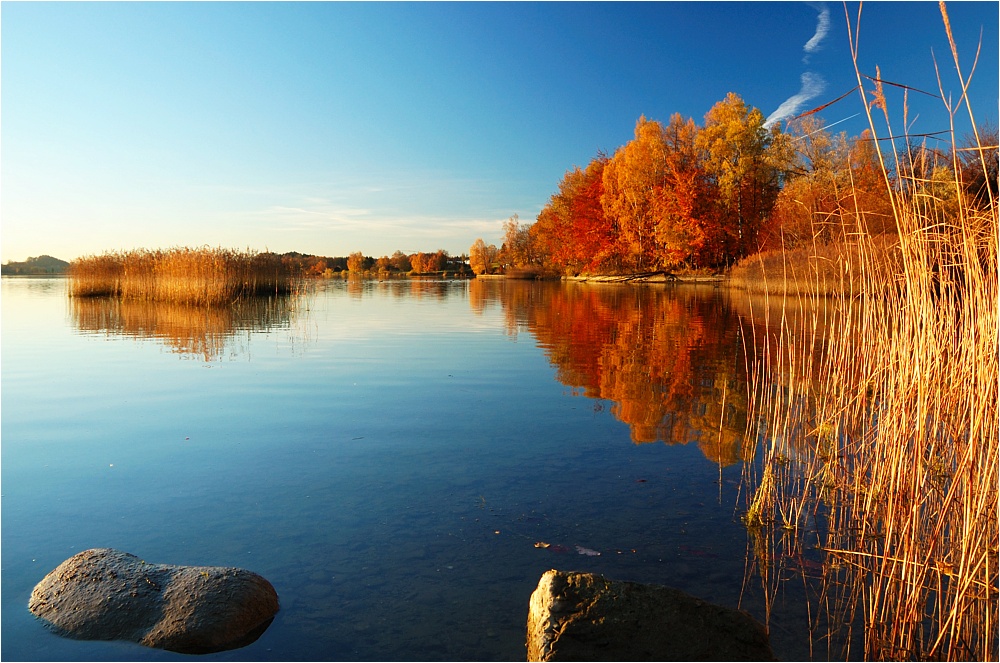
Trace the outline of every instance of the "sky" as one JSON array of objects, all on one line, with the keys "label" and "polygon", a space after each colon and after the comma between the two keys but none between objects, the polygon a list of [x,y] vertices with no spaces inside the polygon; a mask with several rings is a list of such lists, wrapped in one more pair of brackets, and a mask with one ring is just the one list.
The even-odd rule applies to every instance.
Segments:
[{"label": "sky", "polygon": [[[858,85],[847,27],[856,25],[860,72],[933,93],[943,91],[955,106],[962,92],[937,2],[880,2],[858,3],[788,2],[541,3],[151,2],[5,2],[0,3],[0,261],[47,254],[67,260],[111,250],[207,246],[344,257],[355,250],[373,256],[443,249],[460,256],[478,238],[499,245],[505,219],[533,222],[569,168],[586,165],[600,150],[610,155],[631,138],[639,116],[665,122],[676,112],[701,124],[710,107],[733,91],[775,123],[831,101]],[[954,2],[947,6],[964,74],[969,75],[981,38],[982,48],[969,95],[977,123],[998,121],[998,2]],[[910,91],[905,118],[911,133],[948,130],[950,116],[942,100]],[[857,136],[869,123],[857,91],[819,113],[831,129]],[[904,117],[901,89],[890,88],[889,103],[891,133],[903,133]],[[968,111],[953,114],[957,136],[970,132]]]}]

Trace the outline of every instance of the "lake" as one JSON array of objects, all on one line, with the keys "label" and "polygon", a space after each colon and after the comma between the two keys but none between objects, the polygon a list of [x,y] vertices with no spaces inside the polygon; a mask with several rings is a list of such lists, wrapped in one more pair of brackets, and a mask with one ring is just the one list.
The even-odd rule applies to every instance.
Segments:
[{"label": "lake", "polygon": [[754,571],[746,527],[740,523],[742,466],[753,450],[744,440],[747,418],[745,336],[751,316],[744,296],[721,287],[425,280],[311,282],[297,298],[248,302],[222,311],[68,298],[64,278],[2,279],[2,655],[5,660],[191,660],[185,656],[128,643],[75,641],[51,635],[26,609],[32,587],[63,560],[87,548],[112,547],[158,563],[245,567],[272,581],[282,608],[260,640],[242,649],[207,655],[208,660],[523,660],[528,599],[545,569],[597,572],[612,578],[668,585],[764,619],[769,601],[772,645],[782,660],[810,657],[804,582],[790,582],[767,601]]}]

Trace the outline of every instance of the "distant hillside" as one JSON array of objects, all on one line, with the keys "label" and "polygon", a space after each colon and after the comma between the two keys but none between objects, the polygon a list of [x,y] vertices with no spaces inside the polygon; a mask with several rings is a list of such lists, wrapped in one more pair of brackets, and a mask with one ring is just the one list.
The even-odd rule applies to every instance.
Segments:
[{"label": "distant hillside", "polygon": [[7,275],[33,275],[56,274],[64,274],[69,264],[68,262],[46,255],[35,257],[29,257],[26,261],[20,262],[9,261],[9,262],[0,266],[0,273]]}]

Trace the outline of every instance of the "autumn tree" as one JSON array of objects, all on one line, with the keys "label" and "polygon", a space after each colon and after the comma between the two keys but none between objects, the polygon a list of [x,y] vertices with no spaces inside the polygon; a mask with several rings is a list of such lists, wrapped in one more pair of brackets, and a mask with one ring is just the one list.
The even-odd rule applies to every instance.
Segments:
[{"label": "autumn tree", "polygon": [[657,268],[672,268],[680,265],[705,266],[725,261],[726,232],[721,220],[716,181],[703,166],[697,144],[699,131],[693,120],[674,114],[666,128],[641,116],[635,128],[635,138],[617,151],[604,169],[602,202],[605,215],[611,219],[623,254],[632,268],[639,271]]},{"label": "autumn tree", "polygon": [[846,220],[854,222],[863,227],[865,231],[873,235],[897,232],[895,213],[892,197],[898,186],[896,174],[884,168],[877,148],[870,131],[866,129],[856,138],[852,140],[849,149],[850,182],[852,201],[850,206],[844,208],[843,213]]},{"label": "autumn tree", "polygon": [[375,261],[374,268],[376,269],[380,276],[389,273],[392,269],[391,259],[387,256],[382,256]]},{"label": "autumn tree", "polygon": [[603,190],[603,172],[609,158],[600,153],[583,171],[578,166],[566,172],[557,191],[542,210],[530,231],[533,245],[544,264],[557,270],[575,273],[606,268],[616,261],[618,255],[614,228],[605,215],[601,201]]},{"label": "autumn tree", "polygon": [[425,265],[428,268],[424,271],[437,272],[444,271],[447,267],[450,256],[448,250],[440,249],[432,254],[430,254]]},{"label": "autumn tree", "polygon": [[347,262],[348,269],[351,273],[358,274],[363,273],[366,269],[366,258],[360,251],[349,254]]},{"label": "autumn tree", "polygon": [[327,260],[319,259],[311,264],[305,273],[310,276],[320,276],[324,274],[328,268]]},{"label": "autumn tree", "polygon": [[428,271],[428,261],[429,255],[423,252],[417,252],[409,256],[409,260],[412,272],[418,274]]},{"label": "autumn tree", "polygon": [[662,127],[659,122],[648,120],[642,115],[636,124],[633,140],[618,149],[603,170],[603,183],[602,206],[605,216],[614,221],[621,247],[627,254],[632,267],[637,271],[649,269],[658,262],[654,233],[655,221],[652,209],[657,188],[662,185],[665,176],[666,152]]},{"label": "autumn tree", "polygon": [[725,99],[715,104],[705,117],[705,124],[698,134],[696,144],[702,155],[702,163],[717,187],[720,199],[732,221],[726,249],[726,258],[737,258],[757,248],[757,238],[761,225],[774,203],[780,188],[782,175],[788,160],[788,143],[777,124],[769,131],[764,128],[764,117],[760,110],[747,106],[739,95],[730,92]]},{"label": "autumn tree", "polygon": [[416,273],[427,273],[443,271],[446,267],[449,256],[448,252],[443,249],[439,249],[436,253],[429,253],[419,252],[408,256],[412,271]]},{"label": "autumn tree", "polygon": [[496,246],[491,244],[487,246],[481,238],[477,239],[470,248],[469,259],[470,266],[474,273],[479,274],[483,274],[488,272],[496,261],[499,252]]},{"label": "autumn tree", "polygon": [[412,268],[409,257],[408,255],[397,249],[390,258],[390,263],[393,268],[404,273],[409,272]]},{"label": "autumn tree", "polygon": [[663,179],[654,192],[652,207],[654,230],[661,265],[668,267],[683,265],[700,267],[715,265],[723,261],[725,234],[721,219],[717,188],[700,161],[696,145],[698,129],[693,120],[674,114],[663,133],[664,149]]},{"label": "autumn tree", "polygon": [[823,121],[815,116],[809,116],[794,123],[787,133],[791,154],[784,184],[769,215],[768,220],[759,237],[760,247],[767,249],[794,248],[811,241],[829,241],[839,234],[845,208],[851,188],[849,145],[845,134],[832,135],[825,127]]},{"label": "autumn tree", "polygon": [[503,223],[504,243],[500,250],[500,259],[504,264],[516,267],[525,267],[536,263],[536,257],[532,245],[529,225],[520,223],[518,215],[515,214]]}]

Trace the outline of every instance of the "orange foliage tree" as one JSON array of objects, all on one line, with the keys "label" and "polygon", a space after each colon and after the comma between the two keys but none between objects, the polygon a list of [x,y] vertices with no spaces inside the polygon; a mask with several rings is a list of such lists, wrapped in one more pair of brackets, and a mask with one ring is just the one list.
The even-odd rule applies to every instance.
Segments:
[{"label": "orange foliage tree", "polygon": [[348,255],[347,265],[350,272],[354,274],[359,274],[365,271],[368,266],[366,263],[366,259],[362,252],[355,252]]},{"label": "orange foliage tree", "polygon": [[547,266],[572,273],[605,269],[612,265],[617,259],[617,228],[606,219],[601,202],[603,191],[603,171],[609,159],[600,153],[583,171],[578,166],[567,172],[560,183],[558,192],[553,195],[530,229],[533,244]]},{"label": "orange foliage tree", "polygon": [[[759,247],[758,237],[777,197],[790,158],[789,141],[778,125],[767,131],[761,111],[746,105],[738,95],[731,93],[706,114],[703,128],[675,113],[666,127],[641,115],[636,124],[633,139],[618,149],[610,159],[601,154],[583,170],[577,167],[567,172],[530,230],[532,255],[556,269],[573,273],[598,270],[607,272],[673,269],[679,266],[710,267],[729,263]],[[511,240],[509,226],[506,256],[519,256],[519,244]]]},{"label": "orange foliage tree", "polygon": [[429,253],[419,252],[409,256],[412,271],[416,273],[428,273],[442,271],[446,268],[449,256],[448,252],[440,248],[436,253]]},{"label": "orange foliage tree", "polygon": [[891,191],[897,185],[892,172],[882,167],[879,156],[870,132],[866,128],[859,137],[852,142],[849,155],[851,178],[850,182],[857,205],[853,205],[846,211],[851,214],[855,209],[864,211],[862,216],[856,220],[864,224],[870,234],[879,234],[897,231]]},{"label": "orange foliage tree", "polygon": [[851,179],[849,171],[848,142],[845,134],[831,135],[824,127],[822,120],[814,116],[809,116],[793,123],[788,132],[792,152],[786,179],[760,237],[760,245],[765,249],[794,248],[814,240],[827,241],[839,232],[841,202],[851,189]]},{"label": "orange foliage tree", "polygon": [[526,267],[540,263],[540,257],[533,243],[533,239],[530,232],[530,224],[522,224],[517,214],[515,214],[503,223],[504,242],[499,252],[499,260],[507,267]]},{"label": "orange foliage tree", "polygon": [[720,207],[717,203],[718,194],[716,186],[703,166],[696,148],[698,129],[692,119],[684,120],[679,114],[675,114],[663,133],[665,148],[665,165],[663,182],[656,189],[652,209],[655,222],[655,236],[659,248],[661,264],[666,267],[673,267],[681,264],[700,267],[718,264],[723,258],[722,249],[725,236]]},{"label": "orange foliage tree", "polygon": [[665,179],[666,165],[666,148],[661,124],[641,116],[636,124],[634,139],[618,149],[605,167],[603,173],[603,192],[601,200],[605,217],[615,220],[621,248],[626,255],[630,267],[637,271],[648,270],[658,265],[660,257],[656,247],[654,205],[657,192]]}]

